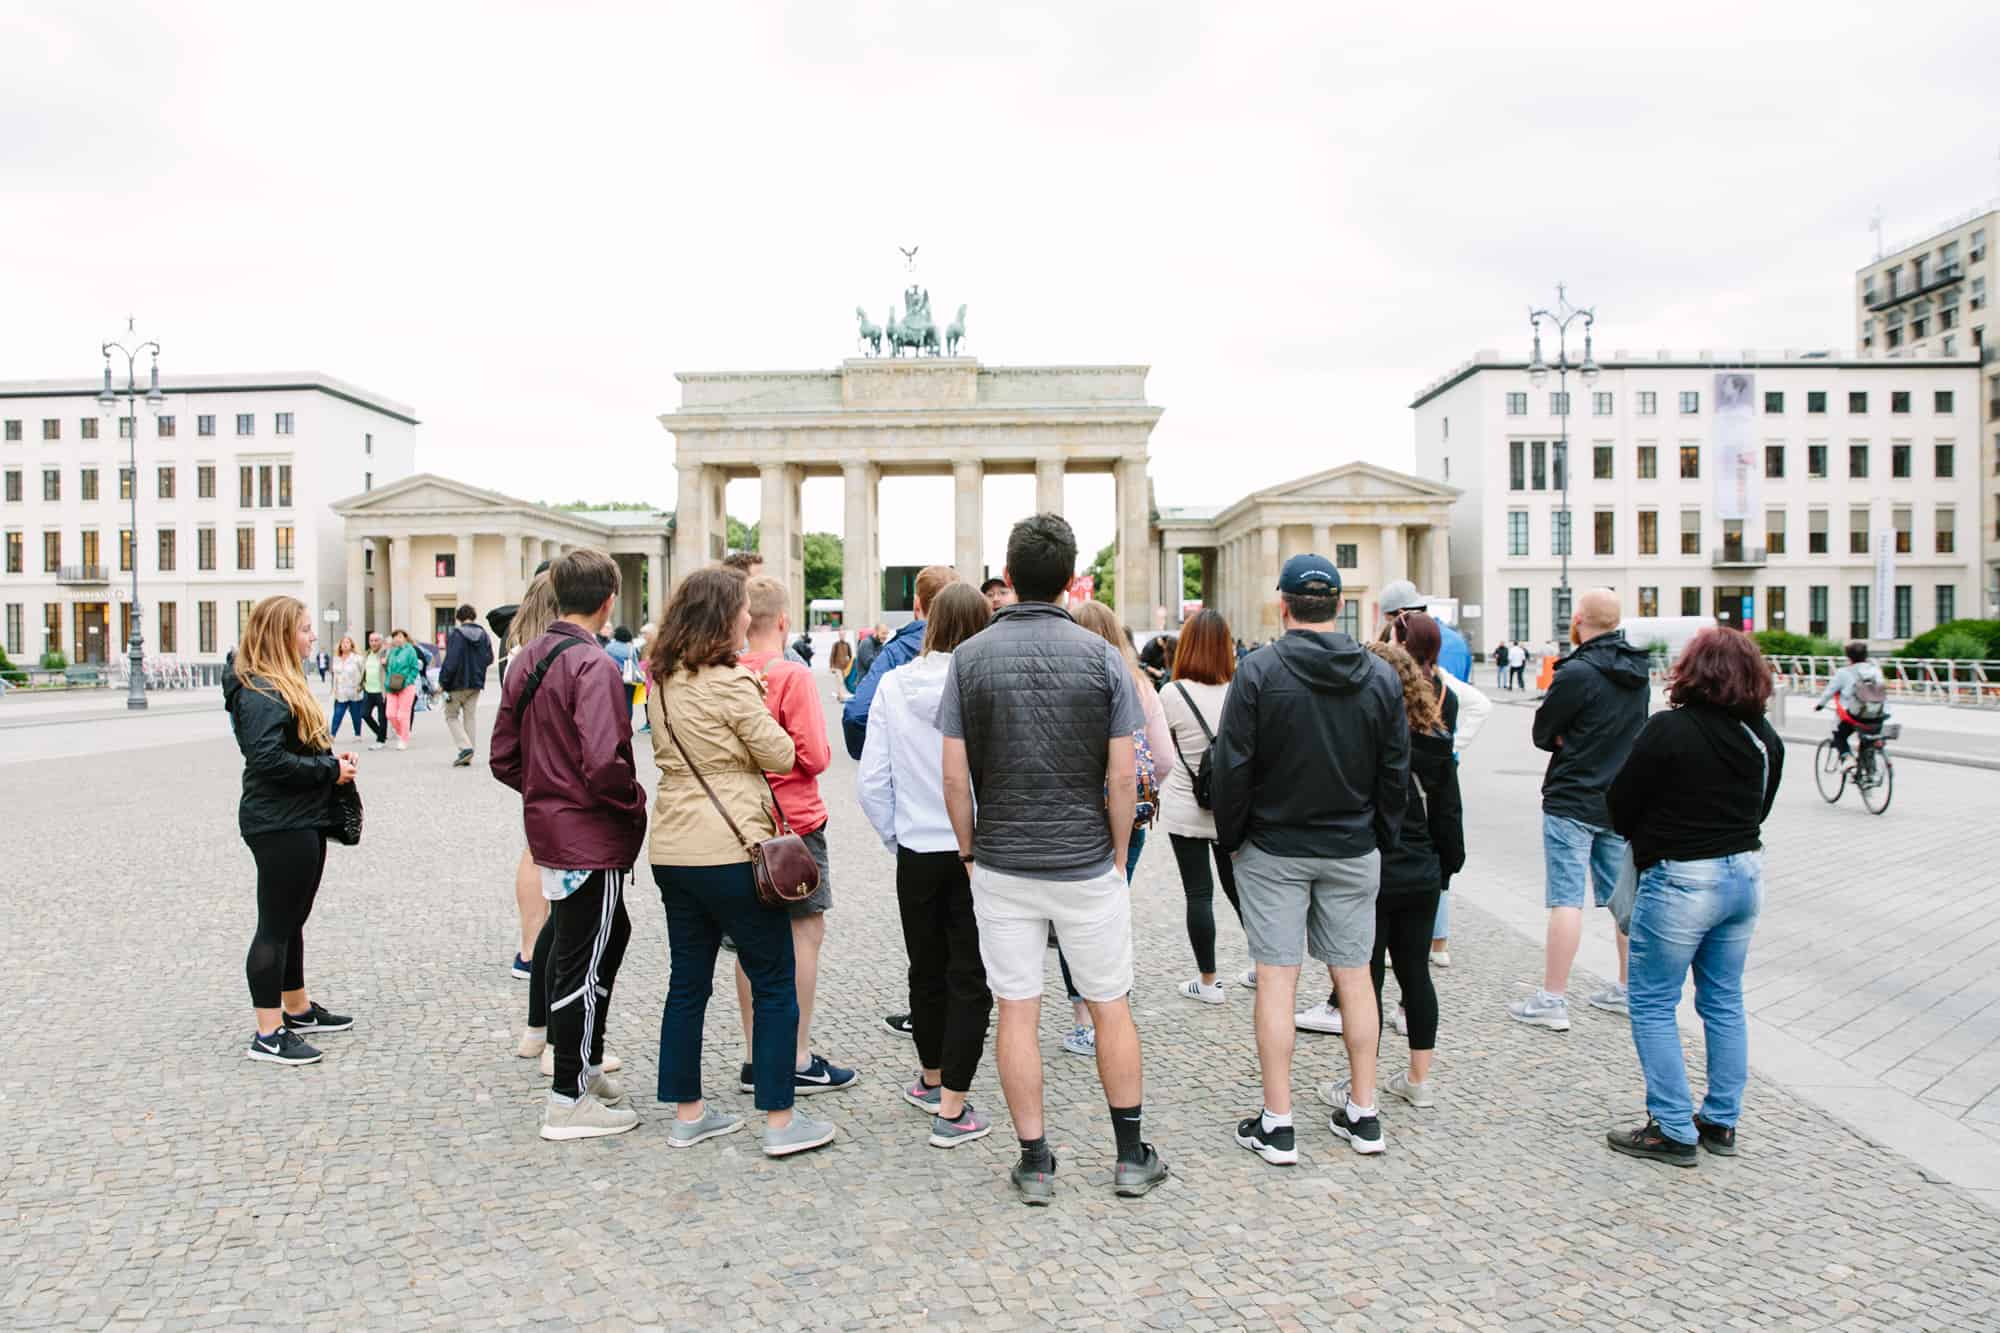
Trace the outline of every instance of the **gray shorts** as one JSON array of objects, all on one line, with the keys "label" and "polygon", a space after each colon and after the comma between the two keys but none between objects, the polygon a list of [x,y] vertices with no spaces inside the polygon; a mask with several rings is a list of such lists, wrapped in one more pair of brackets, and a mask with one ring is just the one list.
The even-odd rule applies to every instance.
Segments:
[{"label": "gray shorts", "polygon": [[811,916],[829,911],[833,904],[829,859],[825,833],[826,825],[822,825],[820,829],[800,835],[818,868],[819,882],[814,892],[805,899],[788,905],[788,911],[794,917]]},{"label": "gray shorts", "polygon": [[1248,842],[1232,858],[1243,923],[1252,960],[1271,966],[1300,966],[1303,952],[1333,967],[1362,967],[1370,963],[1375,929],[1375,906],[1380,880],[1381,852],[1374,850],[1355,858],[1295,858],[1270,855]]}]

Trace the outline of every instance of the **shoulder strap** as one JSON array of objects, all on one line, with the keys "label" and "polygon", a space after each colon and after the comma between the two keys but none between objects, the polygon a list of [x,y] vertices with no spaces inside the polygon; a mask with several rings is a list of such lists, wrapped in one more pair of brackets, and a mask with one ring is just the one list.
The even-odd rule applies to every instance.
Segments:
[{"label": "shoulder strap", "polygon": [[582,639],[564,636],[547,652],[525,677],[521,693],[516,704],[517,714],[524,716],[546,673],[556,657],[570,648],[580,646],[584,643]]},{"label": "shoulder strap", "polygon": [[1180,680],[1176,680],[1172,683],[1188,705],[1204,735],[1206,741],[1212,745],[1214,740],[1214,735],[1184,684]]}]

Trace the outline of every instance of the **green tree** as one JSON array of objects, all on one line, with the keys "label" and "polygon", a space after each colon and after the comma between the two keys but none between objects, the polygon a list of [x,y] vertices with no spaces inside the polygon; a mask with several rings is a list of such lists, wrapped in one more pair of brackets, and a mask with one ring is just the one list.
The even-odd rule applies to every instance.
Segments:
[{"label": "green tree", "polygon": [[732,551],[760,551],[759,540],[760,524],[746,525],[732,515],[727,520],[727,533],[726,540],[728,549]]},{"label": "green tree", "polygon": [[1097,554],[1086,572],[1094,578],[1093,599],[1116,610],[1115,589],[1115,543],[1105,545]]},{"label": "green tree", "polygon": [[[1196,600],[1202,598],[1202,560],[1199,553],[1183,552],[1182,557],[1182,595],[1184,600]],[[1175,608],[1169,620],[1178,619],[1178,610]]]},{"label": "green tree", "polygon": [[841,598],[843,585],[844,553],[842,538],[835,534],[817,532],[806,534],[803,540],[804,558],[805,594],[807,601]]}]

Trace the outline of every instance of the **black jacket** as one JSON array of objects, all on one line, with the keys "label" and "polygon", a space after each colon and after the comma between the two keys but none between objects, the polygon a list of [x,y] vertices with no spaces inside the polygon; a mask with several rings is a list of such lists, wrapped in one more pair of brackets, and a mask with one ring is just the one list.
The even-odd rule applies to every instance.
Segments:
[{"label": "black jacket", "polygon": [[330,826],[330,795],[340,768],[331,752],[311,748],[300,739],[292,713],[283,700],[244,683],[235,672],[233,651],[224,663],[224,700],[244,762],[238,824],[243,837],[296,829],[323,829]]},{"label": "black jacket", "polygon": [[[1641,870],[1661,860],[1695,860],[1715,858],[1760,848],[1760,825],[1770,812],[1782,774],[1785,747],[1764,716],[1747,723],[1707,704],[1691,704],[1656,713],[1647,721],[1607,794],[1612,827],[1632,842],[1636,865]],[[1762,755],[1746,728],[1754,730],[1763,747]]]},{"label": "black jacket", "polygon": [[1646,652],[1629,644],[1620,629],[1586,641],[1556,667],[1551,685],[1536,711],[1532,733],[1535,746],[1551,753],[1542,788],[1543,811],[1602,829],[1611,825],[1604,794],[1625,760],[1650,708],[1650,659]]},{"label": "black jacket", "polygon": [[473,621],[455,625],[447,636],[444,661],[440,674],[440,688],[446,691],[482,689],[494,657],[493,638]]},{"label": "black jacket", "polygon": [[1408,797],[1409,731],[1400,681],[1392,668],[1343,633],[1295,630],[1244,657],[1234,679],[1210,755],[1217,843],[1232,853],[1247,841],[1273,856],[1351,858],[1395,846]]},{"label": "black jacket", "polygon": [[1411,736],[1408,799],[1397,845],[1383,854],[1379,892],[1383,895],[1412,894],[1442,889],[1449,877],[1462,869],[1465,857],[1461,797],[1450,733]]}]

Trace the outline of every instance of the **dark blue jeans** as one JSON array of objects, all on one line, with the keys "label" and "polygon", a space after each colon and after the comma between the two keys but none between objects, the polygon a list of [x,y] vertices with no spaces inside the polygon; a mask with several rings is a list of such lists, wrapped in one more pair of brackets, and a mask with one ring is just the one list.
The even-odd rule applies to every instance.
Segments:
[{"label": "dark blue jeans", "polygon": [[365,705],[365,700],[335,701],[329,736],[337,736],[344,718],[351,717],[353,722],[353,735],[358,738],[361,734]]},{"label": "dark blue jeans", "polygon": [[657,1097],[663,1102],[679,1103],[702,1099],[701,1068],[704,1019],[721,938],[726,934],[734,942],[753,994],[752,1065],[756,1108],[765,1111],[789,1110],[794,1102],[794,1060],[799,1021],[790,917],[786,911],[767,909],[758,902],[749,863],[716,866],[684,867],[656,865],[651,868],[663,900],[670,946],[670,982],[661,1022]]}]

